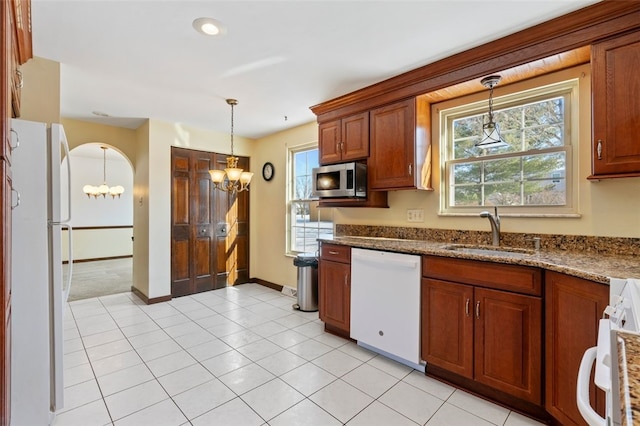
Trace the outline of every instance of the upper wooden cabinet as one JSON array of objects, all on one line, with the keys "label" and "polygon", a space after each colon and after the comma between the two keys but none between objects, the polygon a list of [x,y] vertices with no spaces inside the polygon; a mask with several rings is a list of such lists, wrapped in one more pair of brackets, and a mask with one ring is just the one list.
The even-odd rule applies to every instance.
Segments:
[{"label": "upper wooden cabinet", "polygon": [[340,119],[319,124],[319,161],[321,165],[355,160],[366,159],[369,155],[369,113],[365,112]]},{"label": "upper wooden cabinet", "polygon": [[591,61],[592,69],[593,150],[592,155],[592,179],[640,176],[640,144],[638,140],[640,133],[640,78],[638,74],[640,67],[640,30],[593,44]]},{"label": "upper wooden cabinet", "polygon": [[430,147],[429,140],[429,103],[422,97],[416,97],[371,110],[370,115],[370,158],[368,164],[369,182],[371,190],[426,189],[431,189]]}]

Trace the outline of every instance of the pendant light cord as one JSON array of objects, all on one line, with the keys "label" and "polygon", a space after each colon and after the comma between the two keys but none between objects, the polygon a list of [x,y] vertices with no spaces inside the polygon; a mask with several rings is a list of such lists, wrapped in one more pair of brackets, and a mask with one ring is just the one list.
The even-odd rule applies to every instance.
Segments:
[{"label": "pendant light cord", "polygon": [[235,104],[231,103],[231,155],[233,158],[234,154],[234,105]]},{"label": "pendant light cord", "polygon": [[106,148],[102,147],[103,151],[103,184],[106,184]]}]

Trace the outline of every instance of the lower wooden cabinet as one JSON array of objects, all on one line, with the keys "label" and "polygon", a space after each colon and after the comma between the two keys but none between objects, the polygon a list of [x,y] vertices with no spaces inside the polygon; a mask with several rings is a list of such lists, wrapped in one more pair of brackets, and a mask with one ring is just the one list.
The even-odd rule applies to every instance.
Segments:
[{"label": "lower wooden cabinet", "polygon": [[422,356],[428,365],[434,365],[521,399],[537,404],[542,404],[542,364],[541,335],[542,305],[541,298],[462,284],[425,278],[422,283]]},{"label": "lower wooden cabinet", "polygon": [[[586,349],[596,345],[599,321],[609,300],[609,286],[554,272],[545,272],[545,369],[546,373],[545,408],[561,425],[586,425],[578,410],[576,402],[576,384],[580,361]],[[591,406],[604,416],[604,394],[592,382],[590,392],[592,397]]]},{"label": "lower wooden cabinet", "polygon": [[350,332],[350,298],[351,294],[350,281],[350,247],[322,243],[319,265],[319,275],[318,279],[319,291],[319,317],[325,324],[325,328],[329,331],[348,337]]}]

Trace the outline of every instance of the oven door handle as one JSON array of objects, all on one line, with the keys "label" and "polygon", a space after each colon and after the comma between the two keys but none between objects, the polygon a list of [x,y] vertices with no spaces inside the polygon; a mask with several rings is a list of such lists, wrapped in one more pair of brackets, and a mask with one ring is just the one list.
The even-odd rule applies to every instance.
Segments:
[{"label": "oven door handle", "polygon": [[607,424],[606,419],[603,418],[591,407],[589,394],[590,386],[590,378],[593,365],[596,359],[597,351],[597,347],[591,347],[585,351],[580,364],[577,381],[577,391],[576,393],[578,409],[585,420],[590,426],[606,426]]}]

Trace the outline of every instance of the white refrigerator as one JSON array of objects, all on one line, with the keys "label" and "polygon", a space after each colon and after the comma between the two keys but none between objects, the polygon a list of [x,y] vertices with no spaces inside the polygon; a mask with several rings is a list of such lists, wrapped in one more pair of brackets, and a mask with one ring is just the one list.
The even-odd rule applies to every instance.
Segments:
[{"label": "white refrigerator", "polygon": [[[63,407],[63,315],[70,287],[72,266],[70,214],[70,174],[69,151],[63,127],[58,124],[49,124],[13,119],[11,125],[13,144],[18,145],[12,153],[13,208],[12,213],[12,307],[11,409],[12,425],[47,425],[53,422],[56,411]],[[69,248],[69,266],[63,283],[61,228],[68,228]],[[61,190],[61,181],[66,185]]]}]

